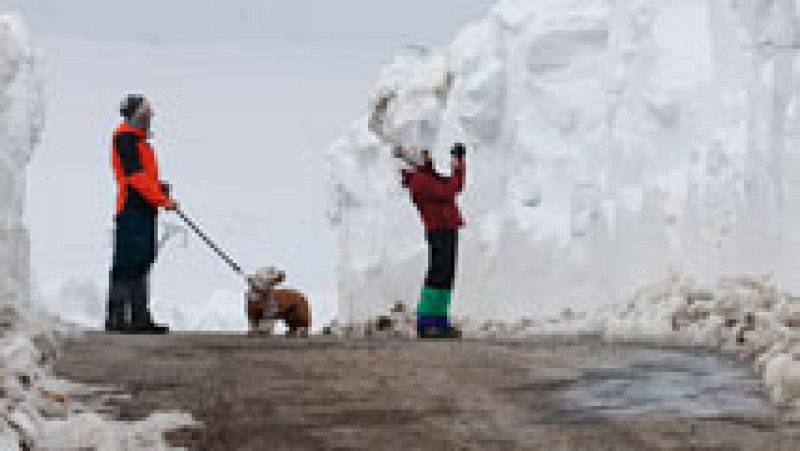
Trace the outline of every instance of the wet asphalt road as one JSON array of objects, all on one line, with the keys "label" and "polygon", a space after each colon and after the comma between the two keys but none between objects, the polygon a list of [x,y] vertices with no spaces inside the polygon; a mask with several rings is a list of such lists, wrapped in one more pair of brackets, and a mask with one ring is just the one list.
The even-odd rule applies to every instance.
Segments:
[{"label": "wet asphalt road", "polygon": [[89,333],[66,338],[55,370],[60,377],[93,385],[112,386],[127,398],[112,396],[104,400],[112,417],[125,420],[140,419],[155,411],[188,410],[203,426],[168,432],[166,436],[171,445],[210,450],[261,449],[676,449],[723,449],[800,450],[800,431],[767,401],[757,377],[747,366],[705,353],[630,346],[612,346],[584,340],[421,342],[417,341],[258,338],[228,334],[174,334],[167,336],[125,336]]}]

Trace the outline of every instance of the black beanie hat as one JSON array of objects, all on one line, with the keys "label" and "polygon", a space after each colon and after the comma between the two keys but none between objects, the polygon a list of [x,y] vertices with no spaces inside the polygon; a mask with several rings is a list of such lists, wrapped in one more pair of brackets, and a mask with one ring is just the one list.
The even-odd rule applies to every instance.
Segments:
[{"label": "black beanie hat", "polygon": [[145,100],[144,96],[139,94],[128,94],[125,98],[121,103],[120,108],[120,113],[124,119],[130,119]]}]

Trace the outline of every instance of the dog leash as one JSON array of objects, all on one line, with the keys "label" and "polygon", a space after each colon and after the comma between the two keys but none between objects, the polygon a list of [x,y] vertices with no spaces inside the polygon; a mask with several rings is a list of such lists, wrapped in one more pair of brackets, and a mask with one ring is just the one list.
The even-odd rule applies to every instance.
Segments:
[{"label": "dog leash", "polygon": [[247,283],[253,288],[253,283],[249,276],[244,272],[239,264],[235,261],[212,240],[210,238],[199,226],[196,222],[191,219],[182,209],[178,208],[174,211],[200,239],[207,245],[229,266],[239,275],[244,278]]}]

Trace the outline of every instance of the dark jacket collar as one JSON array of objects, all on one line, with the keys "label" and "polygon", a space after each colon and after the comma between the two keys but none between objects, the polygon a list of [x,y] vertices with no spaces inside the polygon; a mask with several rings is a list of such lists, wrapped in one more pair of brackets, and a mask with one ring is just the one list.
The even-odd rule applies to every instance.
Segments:
[{"label": "dark jacket collar", "polygon": [[147,138],[147,131],[143,128],[135,126],[127,122],[122,122],[124,123],[119,124],[115,132],[115,134],[127,133],[131,133],[135,134],[138,138]]}]

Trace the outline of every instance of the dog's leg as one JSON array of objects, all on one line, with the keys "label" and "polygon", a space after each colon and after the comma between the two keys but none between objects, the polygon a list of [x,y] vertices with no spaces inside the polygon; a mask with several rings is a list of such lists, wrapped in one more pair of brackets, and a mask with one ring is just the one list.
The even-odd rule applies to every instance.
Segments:
[{"label": "dog's leg", "polygon": [[297,310],[295,306],[291,306],[282,313],[282,317],[287,329],[286,333],[286,337],[295,337],[298,335],[298,331]]},{"label": "dog's leg", "polygon": [[258,319],[254,318],[249,318],[248,323],[249,325],[248,334],[253,335],[254,335],[258,334],[260,321]]},{"label": "dog's leg", "polygon": [[273,335],[274,329],[274,319],[266,318],[260,322],[259,333],[269,336]]}]

